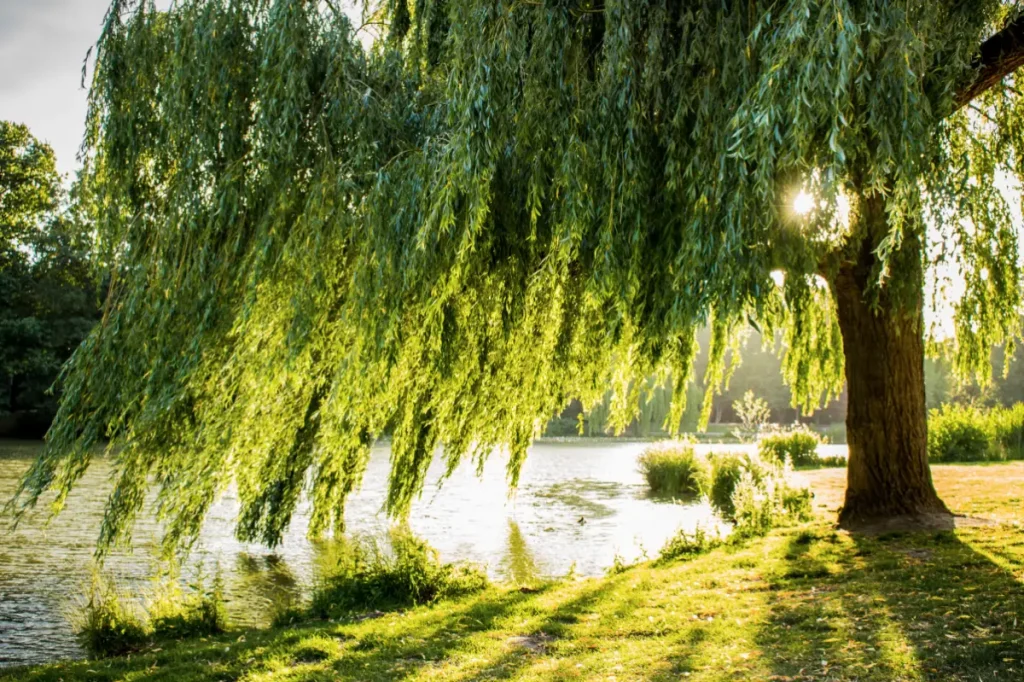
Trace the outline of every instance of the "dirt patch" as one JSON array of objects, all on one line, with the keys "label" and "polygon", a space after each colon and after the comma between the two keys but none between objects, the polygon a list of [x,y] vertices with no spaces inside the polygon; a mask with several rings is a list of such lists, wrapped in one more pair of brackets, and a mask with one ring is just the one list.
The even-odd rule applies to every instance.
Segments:
[{"label": "dirt patch", "polygon": [[[940,497],[951,510],[970,517],[992,518],[1000,522],[1009,522],[1023,520],[1020,513],[1024,483],[1024,462],[1015,461],[995,464],[950,464],[932,465],[931,470],[935,485]],[[827,518],[836,514],[843,503],[847,473],[845,469],[822,469],[792,472],[794,485],[809,487],[815,493],[814,502],[815,510]],[[954,521],[956,527],[962,527],[972,522]]]},{"label": "dirt patch", "polygon": [[976,517],[936,513],[930,514],[910,515],[845,523],[842,528],[848,532],[869,535],[879,535],[896,532],[909,532],[924,531],[928,532],[953,530],[957,528],[997,526],[998,522]]},{"label": "dirt patch", "polygon": [[380,618],[386,615],[386,613],[378,610],[373,611],[364,613],[354,616],[352,619],[353,622],[360,622],[368,620],[372,620]]},{"label": "dirt patch", "polygon": [[542,633],[530,635],[509,637],[506,641],[512,647],[525,649],[533,653],[540,654],[545,653],[549,644],[553,641],[553,637]]}]

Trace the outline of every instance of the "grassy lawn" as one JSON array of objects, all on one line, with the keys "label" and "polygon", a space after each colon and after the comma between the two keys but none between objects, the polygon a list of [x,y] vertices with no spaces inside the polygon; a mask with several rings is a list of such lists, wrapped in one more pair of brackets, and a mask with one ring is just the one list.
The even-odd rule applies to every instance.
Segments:
[{"label": "grassy lawn", "polygon": [[[82,662],[0,672],[0,680],[262,681],[393,680],[877,680],[1022,680],[1024,673],[1024,534],[1015,523],[1024,520],[1024,462],[989,466],[935,466],[935,478],[941,494],[956,511],[1001,520],[1004,525],[935,533],[864,537],[834,532],[827,519],[778,532],[740,548],[721,549],[688,562],[639,566],[609,578],[559,582],[532,590],[497,588],[467,599],[351,623],[317,623],[284,629],[238,632],[210,640],[163,644],[130,658]],[[842,470],[800,472],[816,490],[816,502],[825,514],[842,498]]]}]

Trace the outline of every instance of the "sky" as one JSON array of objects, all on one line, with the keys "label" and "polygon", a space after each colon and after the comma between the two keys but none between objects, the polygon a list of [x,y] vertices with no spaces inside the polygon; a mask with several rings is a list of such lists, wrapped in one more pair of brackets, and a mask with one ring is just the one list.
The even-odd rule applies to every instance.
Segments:
[{"label": "sky", "polygon": [[[81,68],[88,50],[98,39],[110,0],[0,0],[0,119],[27,125],[34,136],[51,145],[55,152],[59,171],[63,174],[71,175],[79,166],[76,157],[84,133],[87,93],[81,86]],[[349,1],[340,3],[346,12],[359,15]],[[162,9],[168,7],[171,0],[157,0],[156,7]]]},{"label": "sky", "polygon": [[87,51],[99,35],[109,0],[0,0],[0,119],[26,124],[34,136],[50,144],[55,152],[59,170],[66,175],[78,167],[76,156],[83,135],[86,110],[86,91],[81,88],[81,67]]}]

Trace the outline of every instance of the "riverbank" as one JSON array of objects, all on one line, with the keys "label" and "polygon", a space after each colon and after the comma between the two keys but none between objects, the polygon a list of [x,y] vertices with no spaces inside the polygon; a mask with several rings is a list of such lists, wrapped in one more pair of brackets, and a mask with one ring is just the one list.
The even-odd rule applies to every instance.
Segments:
[{"label": "riverbank", "polygon": [[[936,484],[956,511],[1001,520],[1002,525],[937,533],[865,537],[833,532],[826,518],[800,527],[782,530],[739,548],[723,548],[689,561],[666,565],[644,564],[605,578],[561,581],[527,588],[495,587],[471,598],[353,622],[318,622],[280,629],[239,631],[206,640],[165,643],[129,658],[68,663],[0,672],[1,681],[143,680],[280,682],[334,680],[621,680],[995,680],[1024,678],[1024,534],[1021,530],[1024,463],[935,467]],[[834,503],[840,471],[804,472],[824,513]]]}]

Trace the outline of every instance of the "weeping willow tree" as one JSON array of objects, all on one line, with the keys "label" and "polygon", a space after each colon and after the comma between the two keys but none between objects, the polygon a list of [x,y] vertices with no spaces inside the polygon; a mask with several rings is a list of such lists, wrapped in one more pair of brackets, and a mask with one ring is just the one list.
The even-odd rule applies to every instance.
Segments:
[{"label": "weeping willow tree", "polygon": [[[191,541],[217,494],[237,483],[240,538],[277,544],[306,485],[312,502],[312,534],[341,528],[346,497],[359,483],[375,438],[392,433],[388,512],[401,516],[421,491],[431,459],[441,457],[449,470],[506,448],[510,483],[515,483],[532,437],[574,396],[594,405],[611,386],[610,424],[621,429],[637,416],[643,377],[670,377],[681,386],[693,375],[696,329],[712,326],[706,384],[713,388],[727,376],[727,353],[746,324],[785,338],[784,372],[798,404],[811,408],[849,383],[849,484],[841,521],[948,512],[932,486],[925,453],[924,352],[938,334],[924,322],[925,301],[954,282],[951,353],[960,371],[987,377],[989,347],[1018,336],[1021,293],[1011,187],[1024,171],[1024,98],[1011,73],[1024,61],[1024,24],[1015,5],[996,0],[390,0],[368,19],[379,32],[373,42],[333,3],[298,0],[179,0],[163,13],[146,1],[114,1],[96,48],[84,151],[86,195],[112,282],[102,321],[64,370],[62,403],[45,452],[26,475],[17,505],[24,509],[53,489],[58,509],[105,438],[116,472],[100,546],[126,539],[151,487],[170,547]],[[679,425],[687,390],[675,390],[668,424]]]}]

